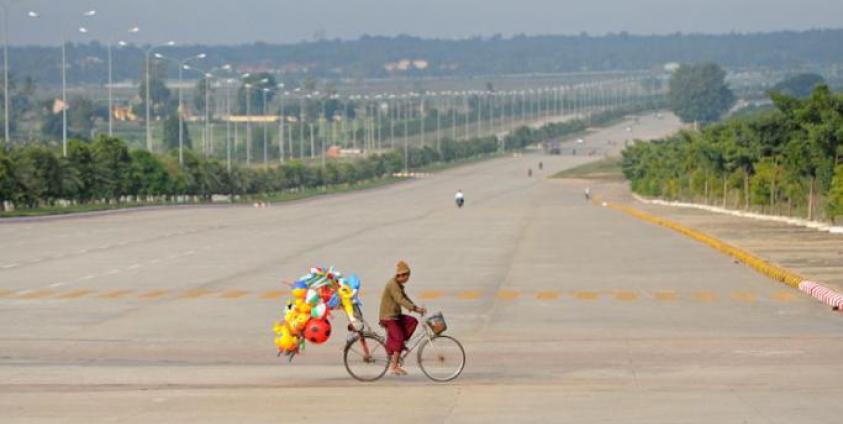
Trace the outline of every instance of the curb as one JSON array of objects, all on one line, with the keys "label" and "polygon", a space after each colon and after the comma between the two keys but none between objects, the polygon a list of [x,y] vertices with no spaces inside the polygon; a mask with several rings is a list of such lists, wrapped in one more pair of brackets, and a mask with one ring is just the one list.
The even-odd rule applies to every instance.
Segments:
[{"label": "curb", "polygon": [[762,221],[768,221],[788,224],[816,230],[833,234],[843,234],[843,226],[837,226],[815,221],[810,221],[805,219],[799,218],[775,215],[771,215],[730,209],[709,205],[693,203],[673,201],[667,201],[659,199],[651,199],[632,193],[632,196],[638,201],[647,204],[654,204],[662,206],[697,209],[719,214],[723,214]]},{"label": "curb", "polygon": [[625,213],[641,220],[665,227],[709,246],[716,250],[728,255],[747,265],[763,275],[809,294],[818,300],[837,309],[843,309],[843,294],[819,283],[809,281],[800,275],[777,265],[770,263],[759,257],[749,252],[724,242],[714,237],[682,225],[676,222],[644,212],[629,206],[603,202],[602,206],[607,207]]}]

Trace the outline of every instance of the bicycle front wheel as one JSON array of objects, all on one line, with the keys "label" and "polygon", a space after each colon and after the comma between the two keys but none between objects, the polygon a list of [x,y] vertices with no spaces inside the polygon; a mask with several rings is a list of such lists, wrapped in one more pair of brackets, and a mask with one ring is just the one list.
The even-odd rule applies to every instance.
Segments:
[{"label": "bicycle front wheel", "polygon": [[420,368],[425,375],[433,381],[442,382],[450,381],[458,377],[464,369],[465,363],[465,353],[461,344],[455,339],[449,336],[437,336],[423,341],[418,350],[418,361]]},{"label": "bicycle front wheel", "polygon": [[346,344],[343,357],[345,366],[349,374],[358,381],[369,382],[380,379],[386,372],[390,361],[389,356],[386,351],[386,347],[380,337],[372,334],[363,334],[363,336],[355,336]]}]

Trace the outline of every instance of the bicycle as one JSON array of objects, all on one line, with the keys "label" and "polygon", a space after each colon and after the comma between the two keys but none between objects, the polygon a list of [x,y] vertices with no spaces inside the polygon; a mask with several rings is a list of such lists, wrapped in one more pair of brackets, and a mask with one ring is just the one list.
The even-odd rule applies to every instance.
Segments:
[{"label": "bicycle", "polygon": [[[400,354],[400,363],[404,363],[405,358],[417,349],[417,360],[419,367],[428,378],[436,382],[447,382],[456,379],[465,368],[465,352],[460,342],[454,338],[443,334],[447,327],[440,312],[427,318],[422,314],[421,321],[423,331],[418,332],[406,343],[409,347]],[[390,356],[386,351],[385,338],[378,333],[368,330],[368,324],[363,320],[360,330],[349,327],[350,333],[343,352],[343,359],[347,372],[358,381],[371,382],[378,380],[387,372],[390,362]]]}]

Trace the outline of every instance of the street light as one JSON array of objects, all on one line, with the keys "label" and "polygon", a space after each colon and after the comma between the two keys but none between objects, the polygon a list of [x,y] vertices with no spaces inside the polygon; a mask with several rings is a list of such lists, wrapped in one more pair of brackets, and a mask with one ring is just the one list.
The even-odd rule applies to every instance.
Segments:
[{"label": "street light", "polygon": [[[8,28],[9,26],[8,21],[9,9],[12,4],[0,3],[0,8],[2,8],[4,22],[3,29],[4,33],[3,56],[4,80],[4,142],[9,144],[10,136],[10,98],[8,84],[8,37]],[[35,18],[39,17],[38,13],[30,10],[26,15],[31,18]]]},{"label": "street light", "polygon": [[[252,145],[251,141],[251,89],[258,88],[250,83],[245,83],[244,85],[246,97],[247,118],[246,135],[246,142],[247,165],[251,163],[251,149]],[[268,81],[268,78],[264,78],[258,82],[265,85]],[[252,73],[246,73],[241,76],[245,79],[250,77]]]},{"label": "street light", "polygon": [[[67,113],[66,84],[66,40],[67,36],[66,32],[62,32],[62,68],[61,72],[62,84],[62,144],[63,156],[67,157]],[[96,15],[96,10],[88,10],[81,15],[84,17],[92,17]],[[87,29],[84,27],[79,27],[78,30],[81,33],[88,33]]]},{"label": "street light", "polygon": [[[107,45],[108,69],[108,121],[108,136],[113,137],[113,107],[112,84],[113,86],[112,77],[112,42],[110,39]],[[140,31],[139,27],[136,26],[129,29],[128,33],[132,34]],[[128,45],[128,43],[122,40],[117,42],[120,47],[124,47]]]},{"label": "street light", "polygon": [[[61,63],[62,95],[62,146],[63,156],[67,157],[67,118],[66,79],[66,40],[68,35],[66,29],[62,29],[61,36],[62,40],[61,53],[62,58]],[[90,10],[82,13],[82,17],[92,17],[96,15],[96,10]],[[31,18],[37,18],[41,15],[34,11],[28,11],[27,16]],[[87,29],[79,26],[78,31],[82,33],[87,33]],[[6,116],[8,116],[8,105],[6,108]],[[5,96],[8,102],[8,91]],[[8,117],[5,125],[8,126]],[[4,13],[5,17],[9,13]],[[5,78],[7,83],[8,78]],[[8,68],[6,65],[4,68]],[[4,86],[7,88],[7,84]]]},{"label": "street light", "polygon": [[178,90],[178,105],[177,110],[179,129],[178,135],[179,147],[179,164],[183,166],[183,132],[184,128],[183,115],[183,93],[182,80],[183,70],[188,70],[192,69],[186,64],[193,60],[199,60],[203,59],[207,56],[203,53],[202,53],[184,58],[169,58],[156,52],[154,58],[174,61],[178,66],[178,79],[179,83]]},{"label": "street light", "polygon": [[[267,168],[268,166],[268,147],[267,136],[268,138],[267,130],[267,126],[266,122],[263,122],[263,145],[264,167]],[[265,87],[261,90],[263,103],[262,115],[265,119],[266,116],[267,102],[267,95],[271,90]]]},{"label": "street light", "polygon": [[147,151],[152,151],[151,129],[150,98],[150,55],[156,48],[175,45],[175,41],[169,41],[163,44],[150,46],[145,50],[145,111],[146,143]]}]

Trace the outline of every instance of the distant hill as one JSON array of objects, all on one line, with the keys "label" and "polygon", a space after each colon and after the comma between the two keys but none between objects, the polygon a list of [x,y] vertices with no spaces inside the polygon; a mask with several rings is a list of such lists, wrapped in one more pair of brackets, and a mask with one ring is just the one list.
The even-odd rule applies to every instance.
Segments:
[{"label": "distant hill", "polygon": [[[808,65],[826,66],[843,62],[843,29],[796,32],[709,35],[701,34],[680,34],[641,36],[622,33],[604,36],[528,36],[477,38],[457,40],[425,39],[407,36],[389,37],[365,36],[353,41],[330,40],[281,45],[258,43],[235,46],[188,46],[160,49],[164,53],[178,58],[204,51],[208,56],[203,66],[210,68],[232,62],[241,70],[271,70],[295,76],[308,75],[316,77],[351,77],[356,78],[398,76],[474,76],[479,75],[624,70],[658,68],[669,62],[685,63],[711,61],[728,68],[796,68]],[[12,72],[20,76],[32,76],[41,84],[59,81],[59,49],[54,47],[14,47],[10,52]],[[106,80],[105,47],[98,43],[69,46],[68,52],[71,64],[69,77],[72,82],[100,82]],[[138,79],[143,67],[143,53],[139,47],[114,48],[114,80]]]}]

